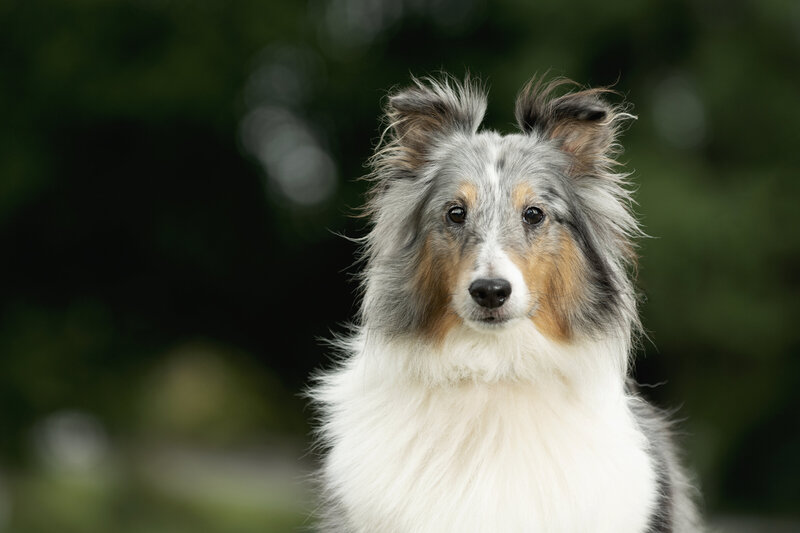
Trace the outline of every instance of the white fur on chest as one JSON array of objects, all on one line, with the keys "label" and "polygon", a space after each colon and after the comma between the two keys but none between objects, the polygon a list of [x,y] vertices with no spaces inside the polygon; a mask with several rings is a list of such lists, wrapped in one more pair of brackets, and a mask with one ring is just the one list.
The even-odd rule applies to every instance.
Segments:
[{"label": "white fur on chest", "polygon": [[[323,470],[327,489],[347,514],[349,526],[360,532],[615,532],[643,532],[656,497],[656,483],[645,441],[630,413],[621,378],[611,365],[582,365],[580,352],[560,354],[574,359],[560,362],[504,350],[496,345],[492,359],[480,360],[487,348],[471,341],[438,354],[415,353],[413,346],[361,345],[346,365],[328,377],[315,393],[328,412],[323,437],[332,447]],[[446,361],[454,348],[459,352],[453,361],[472,361],[473,379],[426,381],[414,378],[423,364],[423,375],[446,377],[445,369],[460,377],[466,371]],[[540,372],[540,379],[512,379],[509,373],[519,374]],[[415,357],[428,357],[421,364]]]}]

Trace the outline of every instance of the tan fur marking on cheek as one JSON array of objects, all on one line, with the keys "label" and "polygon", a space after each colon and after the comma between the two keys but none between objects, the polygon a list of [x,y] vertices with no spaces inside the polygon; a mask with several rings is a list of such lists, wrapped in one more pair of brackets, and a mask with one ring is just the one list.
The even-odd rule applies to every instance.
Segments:
[{"label": "tan fur marking on cheek", "polygon": [[429,239],[424,246],[417,277],[416,286],[418,297],[423,304],[423,318],[420,324],[421,333],[435,344],[441,343],[449,331],[462,321],[451,307],[451,288],[460,273],[450,266],[459,264],[452,245],[438,256],[433,253],[433,246]]},{"label": "tan fur marking on cheek", "polygon": [[559,239],[558,250],[550,253],[531,253],[529,259],[514,258],[522,270],[527,285],[539,304],[531,320],[543,334],[557,341],[566,342],[572,338],[573,334],[570,318],[573,309],[578,303],[581,280],[581,263],[574,242],[563,232]]}]

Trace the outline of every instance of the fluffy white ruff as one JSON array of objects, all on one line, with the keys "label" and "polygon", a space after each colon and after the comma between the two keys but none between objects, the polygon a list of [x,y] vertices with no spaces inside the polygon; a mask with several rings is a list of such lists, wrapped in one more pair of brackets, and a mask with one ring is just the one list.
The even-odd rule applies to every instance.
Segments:
[{"label": "fluffy white ruff", "polygon": [[585,342],[575,346],[558,345],[545,339],[527,319],[496,333],[477,332],[464,326],[453,330],[438,350],[422,343],[357,334],[345,348],[349,354],[339,369],[322,377],[313,393],[325,413],[321,442],[331,447],[323,472],[327,495],[337,503],[338,520],[347,532],[556,532],[643,532],[656,499],[656,481],[645,438],[637,427],[628,405],[635,400],[624,393],[624,378],[627,347],[624,342]]}]

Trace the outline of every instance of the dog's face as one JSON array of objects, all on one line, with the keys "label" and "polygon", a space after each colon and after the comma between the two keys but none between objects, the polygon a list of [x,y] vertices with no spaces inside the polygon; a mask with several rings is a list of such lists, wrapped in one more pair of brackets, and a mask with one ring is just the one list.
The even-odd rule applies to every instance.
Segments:
[{"label": "dog's face", "polygon": [[419,291],[430,294],[441,293],[449,301],[440,308],[441,318],[432,320],[429,328],[448,316],[480,330],[499,330],[519,320],[531,319],[543,331],[555,337],[564,338],[570,335],[568,314],[573,305],[578,305],[587,274],[585,261],[568,223],[574,220],[568,200],[571,191],[557,171],[567,161],[547,144],[529,136],[517,135],[503,137],[489,132],[471,136],[456,136],[431,157],[429,163],[433,177],[420,221],[425,237],[420,263],[437,266],[422,270],[433,279],[419,279]]},{"label": "dog's face", "polygon": [[523,133],[503,136],[493,132],[476,132],[486,103],[474,88],[419,84],[390,98],[389,111],[391,141],[374,158],[376,184],[370,208],[375,224],[369,248],[372,287],[368,286],[365,306],[372,304],[374,313],[390,316],[388,324],[419,331],[436,340],[461,323],[480,331],[497,333],[520,321],[531,320],[542,333],[561,342],[570,340],[578,329],[589,332],[612,322],[626,304],[624,264],[632,255],[627,237],[636,225],[623,202],[627,199],[618,176],[608,171],[617,118],[613,109],[600,101],[596,90],[549,99],[550,87],[529,87],[517,100],[517,117]]}]

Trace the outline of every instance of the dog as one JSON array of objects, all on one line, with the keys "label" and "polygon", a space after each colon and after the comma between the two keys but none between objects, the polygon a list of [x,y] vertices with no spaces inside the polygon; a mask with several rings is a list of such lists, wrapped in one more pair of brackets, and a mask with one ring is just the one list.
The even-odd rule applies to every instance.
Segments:
[{"label": "dog", "polygon": [[665,416],[641,398],[629,376],[631,353],[641,331],[634,281],[637,239],[642,233],[632,211],[628,174],[618,172],[618,133],[633,116],[625,105],[607,104],[608,89],[573,90],[573,81],[533,79],[520,91],[514,111],[520,132],[507,135],[479,129],[486,107],[486,93],[477,82],[445,77],[414,79],[410,87],[390,94],[385,110],[386,128],[370,163],[372,183],[364,211],[372,226],[361,242],[364,262],[360,313],[351,334],[335,341],[342,355],[336,368],[318,375],[309,393],[320,411],[317,439],[325,454],[320,478],[324,500],[320,530],[351,533],[536,532],[694,532],[703,530],[691,481],[679,463]]}]

